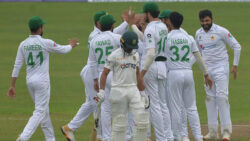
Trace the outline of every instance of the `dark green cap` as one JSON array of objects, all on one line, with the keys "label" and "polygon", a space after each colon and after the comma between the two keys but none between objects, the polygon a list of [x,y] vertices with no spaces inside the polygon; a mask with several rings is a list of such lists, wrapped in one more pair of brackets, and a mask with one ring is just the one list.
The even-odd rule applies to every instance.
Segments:
[{"label": "dark green cap", "polygon": [[104,11],[98,11],[100,12],[96,12],[94,15],[94,20],[95,24],[96,22],[100,21],[100,17],[101,17],[107,13]]},{"label": "dark green cap", "polygon": [[163,10],[158,17],[159,18],[161,19],[164,18],[166,19],[169,18],[169,17],[172,12],[172,10]]},{"label": "dark green cap", "polygon": [[31,17],[29,20],[29,24],[28,22],[29,26],[29,28],[32,29],[36,29],[40,27],[44,24],[46,23],[43,19],[38,16],[33,16],[35,17]]},{"label": "dark green cap", "polygon": [[144,4],[143,11],[144,13],[149,12],[150,13],[154,12],[158,12],[159,10],[159,9],[158,5],[154,2],[148,2]]},{"label": "dark green cap", "polygon": [[120,39],[123,44],[126,44],[124,45],[128,48],[134,49],[138,49],[138,37],[136,33],[132,31],[128,31],[126,32],[122,35],[121,39]]},{"label": "dark green cap", "polygon": [[101,26],[107,25],[111,25],[115,23],[117,21],[115,21],[113,16],[111,14],[107,14],[102,16],[101,15],[100,22]]}]

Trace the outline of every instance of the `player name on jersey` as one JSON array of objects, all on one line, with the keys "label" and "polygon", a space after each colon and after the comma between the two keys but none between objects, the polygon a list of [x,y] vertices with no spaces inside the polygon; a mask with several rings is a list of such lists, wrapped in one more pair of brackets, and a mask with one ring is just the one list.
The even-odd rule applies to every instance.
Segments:
[{"label": "player name on jersey", "polygon": [[159,32],[159,36],[164,36],[165,35],[166,36],[168,32],[167,30],[162,30]]},{"label": "player name on jersey", "polygon": [[111,41],[109,40],[105,40],[103,41],[98,41],[97,40],[96,45],[101,46],[107,45],[111,45]]},{"label": "player name on jersey", "polygon": [[171,44],[173,45],[178,44],[188,44],[188,40],[186,39],[174,39],[176,40],[171,40]]},{"label": "player name on jersey", "polygon": [[24,46],[24,50],[27,51],[41,51],[42,49],[43,48],[39,45],[31,45],[27,46]]}]

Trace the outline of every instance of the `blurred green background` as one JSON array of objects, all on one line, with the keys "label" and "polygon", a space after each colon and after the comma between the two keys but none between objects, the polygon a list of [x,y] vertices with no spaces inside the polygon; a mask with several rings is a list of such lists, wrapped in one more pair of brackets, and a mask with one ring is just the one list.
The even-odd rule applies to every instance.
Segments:
[{"label": "blurred green background", "polygon": [[[72,118],[85,100],[84,90],[84,86],[80,77],[80,71],[86,63],[88,54],[87,42],[89,34],[93,29],[93,14],[97,11],[106,10],[116,18],[116,27],[121,23],[121,15],[123,10],[128,9],[130,5],[138,14],[144,3],[95,3],[41,2],[27,3],[29,2],[19,3],[8,3],[2,2],[0,5],[0,63],[0,92],[1,96],[0,101],[0,141],[14,141],[22,131],[26,123],[34,110],[34,105],[28,92],[25,80],[25,67],[23,66],[16,84],[17,96],[12,100],[6,96],[10,83],[11,75],[16,55],[17,49],[21,41],[28,37],[29,33],[27,22],[31,16],[41,16],[47,23],[45,26],[44,38],[49,38],[60,44],[67,44],[69,39],[75,37],[79,39],[80,45],[70,53],[65,55],[59,55],[51,54],[50,61],[51,90],[50,111],[57,141],[65,140],[59,129],[61,125],[67,124]],[[169,9],[180,12],[184,15],[184,20],[183,27],[189,34],[194,35],[196,31],[200,26],[198,15],[199,10],[206,9],[210,9],[213,13],[215,23],[228,28],[242,46],[242,50],[240,62],[238,69],[238,79],[234,81],[230,75],[229,95],[230,99],[232,120],[233,124],[241,124],[246,125],[250,124],[250,80],[250,74],[249,55],[250,49],[247,48],[250,43],[249,35],[250,31],[249,27],[250,23],[250,3],[245,3],[241,2],[235,3],[227,2],[201,3],[189,2],[191,3],[179,2],[171,3],[158,3],[161,10],[165,9]],[[206,125],[207,121],[205,103],[205,92],[203,86],[203,79],[202,74],[195,63],[194,69],[194,73],[197,97],[197,102],[201,123]],[[77,140],[88,141],[93,124],[92,115],[87,121],[75,134]],[[245,126],[248,136],[233,135],[236,141],[242,140],[246,141],[250,141],[250,126]],[[33,141],[43,141],[44,137],[40,126],[31,139]],[[228,47],[230,59],[230,65],[232,65],[233,54],[233,50]]]}]

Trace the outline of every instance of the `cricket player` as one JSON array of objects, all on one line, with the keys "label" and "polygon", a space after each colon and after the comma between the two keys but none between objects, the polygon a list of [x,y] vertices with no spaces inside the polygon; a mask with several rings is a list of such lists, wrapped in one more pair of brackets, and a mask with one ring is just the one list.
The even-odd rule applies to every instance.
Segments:
[{"label": "cricket player", "polygon": [[[137,49],[139,56],[139,69],[142,70],[143,61],[145,60],[146,54],[146,49],[144,39],[144,34],[143,34],[146,28],[145,14],[136,14],[135,17],[135,22],[131,27],[133,31],[137,34],[138,38],[138,51]],[[149,124],[147,134],[147,141],[150,141],[151,133],[151,127],[150,118],[149,120]],[[145,98],[146,101],[143,103],[145,103],[145,107],[149,107],[150,106],[149,99]],[[144,96],[148,97],[148,95],[144,92],[139,92],[142,94],[146,94],[141,96]],[[133,130],[133,127],[129,128],[132,130]],[[147,112],[149,112],[149,109],[147,109]],[[131,124],[128,125],[131,126]]]},{"label": "cricket player", "polygon": [[19,74],[19,73],[24,61],[26,64],[26,70],[27,74],[26,77],[26,81],[30,94],[35,105],[35,109],[32,116],[30,118],[23,131],[18,138],[17,141],[28,141],[31,137],[40,124],[44,133],[46,141],[55,141],[55,138],[53,129],[49,114],[50,85],[49,70],[49,53],[57,53],[64,54],[69,52],[76,46],[78,41],[75,39],[69,41],[69,45],[62,46],[49,39],[42,38],[45,23],[43,19],[36,16],[29,19],[29,26],[31,33],[31,35],[21,43],[18,49],[15,63],[12,75],[11,85],[8,92],[8,97],[14,98],[16,94],[15,86],[16,80]]},{"label": "cricket player", "polygon": [[[133,141],[146,141],[147,137],[147,130],[149,122],[148,120],[149,116],[145,110],[144,105],[141,100],[140,92],[138,91],[145,89],[142,81],[139,76],[139,56],[137,52],[132,49],[138,49],[138,36],[133,32],[129,31],[124,33],[121,39],[121,47],[113,52],[109,55],[105,64],[104,69],[101,76],[100,89],[99,93],[97,95],[98,103],[108,98],[110,102],[111,106],[112,128],[111,137],[111,141],[125,141],[125,134],[127,123],[127,117],[128,111],[132,113],[135,121],[135,125],[133,135]],[[106,80],[108,75],[110,71],[113,71],[112,81],[112,85],[109,97],[106,97],[105,90]]]},{"label": "cricket player", "polygon": [[[187,114],[185,108],[186,107],[182,107],[182,111],[181,113],[182,119],[181,117],[182,121],[182,128],[181,128],[182,130],[180,134],[181,138],[182,141],[190,141],[189,137],[188,136],[187,119]],[[171,32],[170,25],[171,23],[169,18],[170,14],[174,11],[167,9],[165,10],[164,10],[160,13],[159,18],[165,25],[166,23],[167,29],[168,27],[168,32]],[[191,66],[192,68],[192,66],[195,62],[196,61],[195,57],[191,54],[192,57],[188,58],[190,59],[189,61]],[[167,91],[167,87],[165,87],[167,98],[166,100],[167,102],[169,108],[169,100]],[[181,31],[186,34],[188,34],[184,29],[180,27],[180,31]],[[166,67],[168,71],[167,63],[166,61]],[[171,110],[170,108],[169,110]],[[168,80],[168,77],[167,78]],[[166,81],[167,83],[167,80]],[[171,121],[170,122],[171,124]]]},{"label": "cricket player", "polygon": [[[61,130],[67,139],[71,141],[75,141],[75,138],[73,132],[75,132],[84,123],[91,113],[94,113],[94,117],[96,118],[96,114],[97,108],[96,102],[92,99],[95,97],[97,93],[94,88],[94,83],[93,78],[90,67],[89,68],[89,63],[88,61],[87,63],[83,68],[80,74],[81,77],[85,86],[86,102],[82,104],[82,105],[75,116],[74,117],[68,124],[61,127]],[[94,14],[93,20],[94,18],[94,25],[95,23],[94,29],[90,34],[88,40],[88,48],[89,48],[91,40],[101,33],[100,17],[106,15],[106,11],[99,11]],[[124,21],[121,25],[116,28],[115,28],[113,32],[118,34],[122,34],[127,31],[129,26],[128,22],[129,18],[128,17],[128,13],[123,13],[122,17]],[[101,128],[98,128],[97,133],[97,138],[100,139],[102,138],[101,133]],[[88,60],[89,61],[89,57]]]},{"label": "cricket player", "polygon": [[206,67],[194,40],[192,36],[186,34],[180,30],[181,25],[183,20],[183,16],[177,12],[172,12],[169,17],[170,21],[170,27],[171,31],[168,35],[168,38],[165,45],[166,46],[167,66],[169,70],[168,74],[167,85],[167,90],[169,97],[169,103],[171,111],[172,127],[175,140],[181,140],[180,136],[182,129],[182,118],[181,114],[183,106],[184,106],[187,113],[188,119],[190,123],[190,127],[196,141],[202,141],[203,139],[201,133],[200,122],[196,105],[195,90],[192,69],[189,61],[192,53],[195,57],[199,66],[203,73],[206,85],[209,85],[210,89],[212,86],[212,82],[208,75]]},{"label": "cricket player", "polygon": [[146,50],[146,55],[141,73],[142,80],[145,74],[145,80],[144,82],[146,87],[145,92],[149,95],[150,99],[150,118],[154,126],[155,133],[156,139],[158,141],[173,140],[171,129],[170,117],[166,101],[165,88],[166,70],[165,63],[166,59],[165,54],[165,44],[167,37],[168,30],[165,24],[161,22],[158,18],[160,12],[158,6],[155,2],[146,2],[143,8],[143,11],[146,17],[146,21],[148,24],[144,32],[144,40],[147,51]]},{"label": "cricket player", "polygon": [[199,17],[202,28],[198,29],[196,33],[196,42],[199,47],[205,62],[208,69],[208,74],[213,81],[214,87],[210,90],[205,85],[206,94],[207,92],[206,103],[208,123],[208,128],[209,132],[203,139],[218,139],[218,122],[217,118],[219,113],[220,120],[221,126],[221,132],[223,137],[223,141],[229,141],[232,133],[232,125],[230,115],[230,107],[228,97],[229,72],[229,66],[228,55],[226,47],[226,44],[230,46],[234,51],[234,58],[232,70],[233,75],[235,80],[237,77],[237,67],[239,63],[241,48],[240,44],[238,42],[229,31],[225,28],[215,24],[213,22],[212,12],[209,10],[203,10],[199,12]]},{"label": "cricket player", "polygon": [[[105,15],[100,18],[101,30],[102,32],[95,37],[91,42],[90,44],[89,55],[89,65],[91,72],[93,76],[94,83],[94,87],[97,92],[99,92],[99,79],[102,72],[108,55],[109,55],[115,50],[120,47],[120,41],[121,35],[113,33],[112,31],[113,31],[115,21],[112,15],[108,14],[106,15]],[[105,141],[109,141],[110,139],[111,129],[110,108],[110,104],[107,98],[101,105],[101,116],[102,136],[102,140]],[[112,73],[108,76],[108,80],[106,84],[105,95],[106,97],[110,97],[109,96],[111,85],[111,81],[110,76],[111,78]]]}]

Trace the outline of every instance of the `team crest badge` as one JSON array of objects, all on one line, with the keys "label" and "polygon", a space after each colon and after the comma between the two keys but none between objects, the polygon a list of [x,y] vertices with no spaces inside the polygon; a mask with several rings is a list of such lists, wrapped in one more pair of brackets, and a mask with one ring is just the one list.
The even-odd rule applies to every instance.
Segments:
[{"label": "team crest badge", "polygon": [[132,42],[133,45],[136,45],[136,40],[135,38]]},{"label": "team crest badge", "polygon": [[211,39],[212,40],[216,39],[215,38],[212,34]]},{"label": "team crest badge", "polygon": [[232,36],[229,32],[228,35],[229,38],[232,37]]}]

